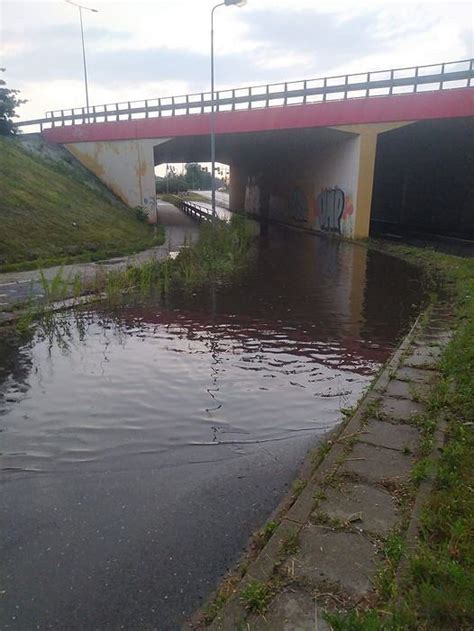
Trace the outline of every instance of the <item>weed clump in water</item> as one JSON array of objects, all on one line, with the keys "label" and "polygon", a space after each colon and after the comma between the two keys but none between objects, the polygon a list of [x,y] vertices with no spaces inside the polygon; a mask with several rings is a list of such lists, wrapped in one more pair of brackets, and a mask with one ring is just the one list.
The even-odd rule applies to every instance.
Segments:
[{"label": "weed clump in water", "polygon": [[233,276],[246,266],[252,253],[252,242],[254,235],[252,224],[243,217],[234,215],[230,222],[215,221],[202,224],[199,233],[199,239],[193,244],[186,244],[175,259],[168,258],[163,261],[149,261],[139,266],[133,266],[124,271],[110,272],[104,280],[104,290],[108,298],[114,300],[123,294],[134,292],[145,295],[155,291],[166,294],[174,287],[193,289],[205,284],[224,280]]}]

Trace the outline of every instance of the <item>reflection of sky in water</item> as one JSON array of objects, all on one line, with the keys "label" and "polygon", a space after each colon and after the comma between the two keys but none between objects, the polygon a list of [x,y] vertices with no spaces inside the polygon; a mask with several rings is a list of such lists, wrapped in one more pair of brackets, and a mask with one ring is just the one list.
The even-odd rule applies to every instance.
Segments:
[{"label": "reflection of sky in water", "polygon": [[80,316],[66,314],[56,317],[54,341],[39,335],[22,348],[12,348],[0,361],[0,421],[3,468],[49,470],[74,464],[105,468],[116,457],[123,459],[145,453],[167,454],[168,461],[183,446],[216,445],[216,459],[222,443],[236,450],[249,443],[284,440],[308,434],[308,441],[335,425],[340,417],[340,409],[354,404],[413,316],[423,296],[418,273],[401,261],[343,242],[312,238],[288,231],[274,232],[271,239],[261,241],[255,265],[232,283],[185,294],[170,294],[162,307],[156,299],[142,300],[113,314],[99,306],[94,312]]},{"label": "reflection of sky in water", "polygon": [[102,461],[107,456],[158,452],[190,444],[241,443],[286,439],[298,432],[321,430],[331,427],[340,416],[340,409],[354,402],[378,365],[370,352],[366,358],[359,352],[349,352],[337,342],[325,343],[310,335],[295,336],[295,331],[282,329],[277,332],[255,328],[248,322],[242,331],[236,322],[203,326],[175,313],[175,323],[146,324],[137,322],[124,326],[102,323],[96,315],[87,317],[86,332],[79,333],[73,316],[62,316],[57,322],[70,326],[67,346],[37,338],[31,347],[32,366],[24,385],[11,383],[5,392],[2,418],[3,468],[28,468],[47,470],[66,463]]}]

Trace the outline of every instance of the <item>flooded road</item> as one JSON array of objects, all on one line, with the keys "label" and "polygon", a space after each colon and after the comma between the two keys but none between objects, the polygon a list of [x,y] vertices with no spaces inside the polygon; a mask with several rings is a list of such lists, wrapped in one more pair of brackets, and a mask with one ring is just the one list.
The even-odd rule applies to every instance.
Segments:
[{"label": "flooded road", "polygon": [[353,405],[417,314],[425,294],[417,271],[401,261],[350,244],[273,228],[267,238],[261,239],[255,263],[237,282],[186,295],[175,294],[164,301],[149,299],[112,311],[102,307],[79,314],[61,314],[50,328],[23,339],[0,337],[0,557],[0,629],[178,629],[215,587],[220,577],[236,562],[251,533],[265,522],[295,477],[304,456],[339,422],[342,408]]}]

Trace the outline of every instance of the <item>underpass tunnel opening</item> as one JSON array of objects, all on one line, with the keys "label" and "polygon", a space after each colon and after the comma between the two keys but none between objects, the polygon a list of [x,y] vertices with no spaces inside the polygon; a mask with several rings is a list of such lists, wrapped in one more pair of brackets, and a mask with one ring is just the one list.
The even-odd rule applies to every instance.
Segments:
[{"label": "underpass tunnel opening", "polygon": [[380,134],[377,142],[370,230],[371,235],[400,234],[438,235],[474,240],[474,117],[453,119],[422,121]]},{"label": "underpass tunnel opening", "polygon": [[231,158],[230,206],[234,210],[242,209],[265,222],[270,220],[318,231],[328,231],[350,237],[354,235],[355,217],[354,212],[358,181],[360,144],[358,133],[331,128],[302,128],[248,134]]},{"label": "underpass tunnel opening", "polygon": [[[210,160],[210,143],[207,135],[197,137],[186,137],[169,140],[154,147],[154,157],[156,184],[156,194],[181,193],[192,191],[210,191],[212,187],[212,166]],[[228,191],[230,176],[230,165],[223,160],[217,160],[215,167],[215,182],[216,190]]]},{"label": "underpass tunnel opening", "polygon": [[[216,156],[218,163],[230,166],[229,196],[229,208],[234,211],[244,211],[265,220],[269,219],[318,231],[325,231],[351,238],[357,234],[357,200],[359,180],[361,147],[360,136],[357,132],[334,128],[324,127],[274,130],[270,131],[218,134],[216,140]],[[197,162],[208,163],[210,155],[209,136],[179,137],[157,144],[154,149],[154,159],[162,178],[165,164]]]},{"label": "underpass tunnel opening", "polygon": [[[199,201],[199,192],[205,193],[203,199],[209,197],[212,189],[212,167],[210,163],[190,161],[192,162],[171,162],[161,163],[155,166],[156,195],[173,194],[183,194],[189,196],[195,192],[195,201]],[[228,188],[230,176],[230,168],[228,164],[216,163],[215,172],[215,190],[224,193],[228,193]]]}]

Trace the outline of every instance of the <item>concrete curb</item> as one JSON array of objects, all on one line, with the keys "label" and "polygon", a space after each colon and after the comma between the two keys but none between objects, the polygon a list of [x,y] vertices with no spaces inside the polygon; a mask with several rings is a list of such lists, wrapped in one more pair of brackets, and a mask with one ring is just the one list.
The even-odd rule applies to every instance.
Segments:
[{"label": "concrete curb", "polygon": [[[351,473],[349,461],[365,461],[366,457],[347,457],[348,445],[355,441],[354,449],[365,450],[372,455],[380,453],[383,461],[390,460],[391,453],[401,455],[400,446],[396,447],[394,453],[385,443],[380,446],[359,437],[366,423],[378,423],[397,433],[413,432],[422,437],[410,422],[410,418],[384,417],[379,421],[373,419],[373,408],[380,399],[393,404],[395,409],[403,404],[418,413],[421,407],[413,396],[408,399],[401,396],[392,397],[385,393],[390,381],[404,384],[393,377],[398,369],[423,374],[427,381],[435,377],[440,351],[449,341],[450,335],[445,331],[439,331],[435,348],[420,339],[422,331],[438,327],[445,317],[437,308],[430,307],[419,316],[410,330],[373,382],[370,389],[363,397],[352,417],[343,423],[331,434],[329,451],[315,467],[310,452],[305,460],[302,470],[311,473],[304,490],[290,506],[286,496],[274,513],[281,515],[279,525],[268,542],[260,552],[234,590],[219,613],[207,627],[198,624],[196,627],[222,631],[240,628],[243,623],[250,629],[269,629],[300,628],[291,617],[285,622],[296,626],[279,626],[284,623],[278,619],[275,626],[270,626],[254,615],[249,617],[242,599],[242,593],[249,584],[256,581],[263,584],[269,584],[282,563],[282,547],[289,537],[307,536],[310,528],[318,532],[318,527],[310,525],[310,519],[317,503],[315,497],[329,476]],[[410,550],[416,545],[421,510],[431,490],[434,479],[422,481],[416,493],[415,503],[412,509],[408,529],[403,532]],[[443,444],[445,426],[441,423],[436,431],[434,452]],[[396,576],[397,581],[406,571],[408,562],[405,556],[399,566]],[[362,477],[362,484],[375,485],[376,481]],[[409,472],[415,462],[411,456],[406,459]],[[311,596],[312,610],[316,607],[317,616],[318,605]],[[376,465],[364,464],[367,473]],[[321,622],[319,629],[329,629],[326,623]],[[308,618],[309,625],[310,608],[306,606]],[[297,555],[292,560],[293,566],[298,559]],[[355,534],[353,528],[345,531]],[[312,611],[311,620],[316,614]],[[303,625],[302,629],[311,628]],[[249,626],[249,619],[253,626]],[[406,471],[405,478],[409,477]]]}]

